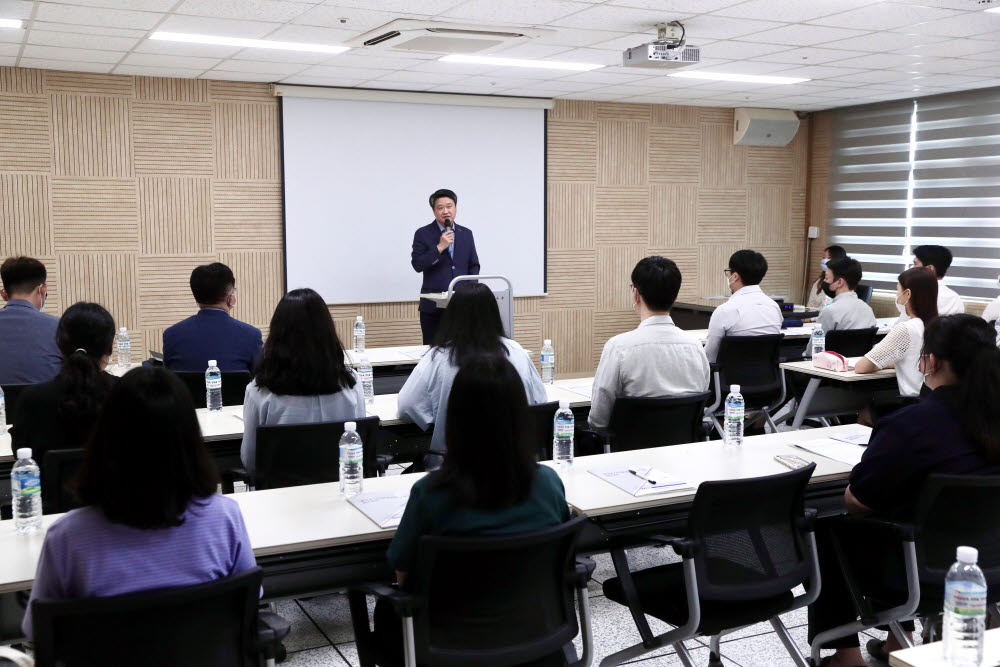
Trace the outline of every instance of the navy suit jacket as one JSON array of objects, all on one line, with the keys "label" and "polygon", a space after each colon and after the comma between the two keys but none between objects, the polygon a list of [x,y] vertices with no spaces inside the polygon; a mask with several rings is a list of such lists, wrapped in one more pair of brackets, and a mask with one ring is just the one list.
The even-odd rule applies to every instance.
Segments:
[{"label": "navy suit jacket", "polygon": [[56,344],[56,331],[59,319],[55,316],[38,311],[30,301],[12,298],[0,312],[0,385],[13,384],[30,384],[46,382],[54,378],[61,368],[62,356]]},{"label": "navy suit jacket", "polygon": [[[442,233],[435,221],[416,230],[412,246],[411,263],[415,271],[423,273],[421,293],[440,292],[446,291],[453,278],[463,275],[478,275],[481,270],[472,231],[464,226],[455,225],[454,257],[447,248],[442,252],[438,252],[437,246]],[[421,298],[419,308],[420,312],[433,312],[437,309],[434,302]]]},{"label": "navy suit jacket", "polygon": [[260,330],[230,316],[228,312],[217,308],[204,308],[194,315],[166,329],[163,335],[164,367],[179,371],[205,371],[209,360],[216,360],[221,371],[252,371],[255,365],[262,346],[262,335]]}]

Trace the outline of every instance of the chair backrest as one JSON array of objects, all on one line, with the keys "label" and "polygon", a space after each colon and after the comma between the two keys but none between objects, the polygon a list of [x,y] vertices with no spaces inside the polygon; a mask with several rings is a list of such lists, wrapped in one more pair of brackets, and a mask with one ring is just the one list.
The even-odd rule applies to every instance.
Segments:
[{"label": "chair backrest", "polygon": [[557,652],[578,633],[578,623],[574,608],[574,587],[568,575],[574,570],[576,539],[588,518],[583,514],[555,527],[531,533],[479,537],[423,536],[419,542],[416,563],[407,576],[406,588],[426,602],[414,616],[417,664],[443,666],[465,666],[473,664],[486,667],[527,663]]},{"label": "chair backrest", "polygon": [[4,394],[4,399],[6,419],[7,424],[17,424],[17,414],[16,412],[21,394],[25,388],[32,386],[31,384],[7,384],[2,386]]},{"label": "chair backrest", "polygon": [[559,405],[557,401],[528,406],[531,416],[533,437],[536,443],[538,460],[552,460],[554,418]]},{"label": "chair backrest", "polygon": [[806,487],[815,467],[814,463],[803,468],[786,473],[748,479],[704,482],[699,485],[688,520],[688,532],[696,547],[695,563],[700,598],[710,600],[753,600],[776,596],[799,585],[809,576],[811,563],[803,519],[803,499]]},{"label": "chair backrest", "polygon": [[73,494],[67,490],[66,485],[75,475],[82,464],[85,452],[83,448],[47,450],[41,463],[41,476],[43,511],[46,514],[66,512],[81,506],[79,502]]},{"label": "chair backrest", "polygon": [[739,384],[747,408],[760,408],[777,399],[782,389],[781,375],[778,367],[780,346],[785,334],[774,334],[754,336],[725,336],[721,341],[716,361],[719,368],[721,385],[720,390],[723,397],[728,393],[729,385]]},{"label": "chair backrest", "polygon": [[36,666],[41,667],[63,667],[142,664],[154,666],[183,665],[190,667],[225,665],[257,665],[257,658],[253,649],[256,633],[257,606],[263,571],[258,567],[224,579],[200,585],[103,598],[60,600],[35,599],[32,606]]},{"label": "chair backrest", "polygon": [[[287,425],[257,426],[256,436],[255,487],[257,490],[339,481],[339,444],[345,421]],[[355,420],[363,445],[363,468],[365,477],[377,476],[376,442],[379,425],[378,416]]]},{"label": "chair backrest", "polygon": [[846,357],[859,357],[864,355],[872,349],[878,331],[877,327],[862,329],[837,329],[826,332],[826,350],[836,352]]},{"label": "chair backrest", "polygon": [[867,304],[870,304],[873,293],[873,287],[870,285],[858,284],[855,289],[855,291],[858,296],[860,300]]},{"label": "chair backrest", "polygon": [[1000,586],[1000,475],[988,475],[984,476],[932,474],[925,480],[914,514],[914,525],[919,529],[916,544],[920,579],[940,586],[948,570],[955,560],[957,546],[971,546],[979,549],[979,564],[990,587]]},{"label": "chair backrest", "polygon": [[611,433],[611,451],[621,451],[694,442],[701,439],[704,409],[713,396],[711,392],[668,397],[624,397],[616,398],[607,430]]},{"label": "chair backrest", "polygon": [[[222,397],[224,406],[237,405],[243,405],[246,387],[252,379],[249,371],[222,371]],[[206,401],[205,377],[204,372],[190,371],[174,371],[183,382],[190,392],[196,408],[206,408]]]}]

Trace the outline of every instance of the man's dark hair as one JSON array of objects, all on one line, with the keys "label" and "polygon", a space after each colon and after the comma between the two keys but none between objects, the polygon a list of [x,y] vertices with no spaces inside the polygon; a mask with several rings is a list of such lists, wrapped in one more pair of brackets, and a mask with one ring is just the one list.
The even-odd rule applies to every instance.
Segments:
[{"label": "man's dark hair", "polygon": [[163,368],[140,367],[129,372],[114,384],[87,444],[84,461],[76,483],[76,494],[83,504],[96,506],[109,521],[141,529],[165,528],[182,525],[183,515],[191,503],[203,501],[215,493],[219,478],[217,470],[205,447],[190,392],[175,374]]},{"label": "man's dark hair", "polygon": [[847,253],[845,249],[841,246],[837,245],[832,245],[825,248],[826,253],[829,254],[829,261],[839,260],[847,257]]},{"label": "man's dark hair", "polygon": [[472,359],[462,366],[454,379],[447,406],[448,416],[445,427],[446,453],[440,470],[432,475],[430,483],[436,488],[447,488],[453,493],[459,506],[473,507],[486,510],[499,510],[518,504],[529,497],[536,470],[530,415],[523,381],[514,367],[506,358],[492,355]]},{"label": "man's dark hair", "polygon": [[731,271],[739,274],[741,281],[744,285],[758,285],[764,278],[768,269],[768,265],[766,260],[762,254],[753,250],[745,249],[735,252],[729,259],[728,267]]},{"label": "man's dark hair", "polygon": [[434,208],[438,199],[444,197],[450,198],[453,202],[453,203],[457,205],[457,196],[454,191],[447,189],[437,189],[429,198],[429,202],[432,209]]},{"label": "man's dark hair", "polygon": [[937,277],[944,277],[951,265],[953,260],[953,254],[948,248],[940,245],[920,245],[915,248],[913,252],[915,257],[919,260],[924,267],[933,266]]},{"label": "man's dark hair", "polygon": [[434,340],[434,354],[448,352],[452,365],[461,366],[469,359],[480,356],[508,356],[508,350],[501,339],[505,335],[495,295],[486,284],[468,281],[458,284],[443,315]]},{"label": "man's dark hair", "polygon": [[651,256],[638,261],[631,274],[631,282],[650,310],[657,311],[668,311],[676,300],[682,281],[682,277],[678,267],[672,260],[659,256]]},{"label": "man's dark hair", "polygon": [[230,290],[235,287],[235,278],[231,269],[224,264],[218,262],[197,266],[191,274],[190,283],[192,292],[197,303],[210,305],[222,302],[227,296]]},{"label": "man's dark hair", "polygon": [[831,272],[835,280],[840,279],[844,279],[849,289],[854,290],[862,278],[862,265],[856,260],[846,256],[845,258],[829,261],[827,267]]},{"label": "man's dark hair", "polygon": [[324,299],[314,290],[306,288],[291,291],[280,300],[271,319],[269,332],[255,376],[257,385],[266,388],[274,394],[304,396],[332,394],[355,386],[356,380],[345,364],[343,347],[335,330],[333,321]]},{"label": "man's dark hair", "polygon": [[0,267],[0,279],[9,296],[31,292],[40,285],[46,282],[47,274],[45,266],[39,260],[25,256],[7,258]]},{"label": "man's dark hair", "polygon": [[932,271],[924,267],[914,267],[900,273],[898,277],[898,281],[903,290],[909,290],[911,294],[910,303],[911,309],[917,317],[923,321],[925,326],[938,317],[937,301],[938,293],[938,282]]}]

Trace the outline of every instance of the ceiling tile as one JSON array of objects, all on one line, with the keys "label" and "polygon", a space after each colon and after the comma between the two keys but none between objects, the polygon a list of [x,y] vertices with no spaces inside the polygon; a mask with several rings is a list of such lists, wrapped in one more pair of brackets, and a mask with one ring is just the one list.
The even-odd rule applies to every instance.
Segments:
[{"label": "ceiling tile", "polygon": [[111,64],[89,63],[81,62],[73,60],[55,60],[35,58],[25,58],[23,57],[18,60],[19,67],[59,70],[98,73],[109,73],[114,66]]},{"label": "ceiling tile", "polygon": [[701,55],[715,58],[739,60],[752,58],[789,50],[788,45],[780,45],[735,41],[725,40],[712,43],[702,48]]},{"label": "ceiling tile", "polygon": [[[847,38],[863,36],[868,32],[863,30],[800,24],[796,25],[790,25],[741,37],[743,41],[783,44],[794,46],[813,46]],[[845,50],[855,47],[844,46]]]},{"label": "ceiling tile", "polygon": [[301,74],[281,79],[282,83],[301,85],[312,85],[342,87],[353,87],[367,80],[363,78],[356,78],[329,76],[304,76]]},{"label": "ceiling tile", "polygon": [[469,0],[464,3],[448,10],[441,15],[445,18],[496,24],[512,23],[523,25],[545,24],[592,7],[589,4],[567,0],[532,0],[528,2],[498,2],[494,0]]},{"label": "ceiling tile", "polygon": [[203,73],[199,78],[214,80],[229,81],[242,81],[247,82],[270,83],[278,81],[280,77],[274,74],[266,73],[230,72],[213,69]]},{"label": "ceiling tile", "polygon": [[632,33],[613,39],[605,41],[592,45],[591,48],[613,51],[620,53],[626,49],[635,47],[655,40],[657,35],[655,30],[651,30],[643,33]]},{"label": "ceiling tile", "polygon": [[33,29],[28,32],[27,44],[69,47],[74,48],[112,50],[117,51],[128,51],[138,44],[139,40],[134,38],[56,32]]},{"label": "ceiling tile", "polygon": [[550,59],[559,60],[556,55],[566,53],[569,49],[567,47],[534,43],[526,43],[522,44],[518,44],[494,51],[488,53],[504,57],[535,59]]},{"label": "ceiling tile", "polygon": [[333,45],[343,45],[349,40],[358,35],[358,31],[348,29],[310,26],[289,24],[281,27],[267,35],[268,39],[283,41],[292,41]]},{"label": "ceiling tile", "polygon": [[46,21],[85,25],[91,25],[144,30],[152,29],[165,15],[161,13],[151,12],[129,11],[124,10],[63,5],[41,2],[38,6],[35,18],[42,21]]},{"label": "ceiling tile", "polygon": [[910,34],[919,34],[936,37],[952,37],[957,38],[981,35],[1000,30],[1000,15],[991,13],[976,12],[951,17],[920,25],[910,26],[900,31]]},{"label": "ceiling tile", "polygon": [[608,94],[599,94],[592,91],[585,91],[587,92],[575,93],[567,93],[559,96],[560,99],[575,99],[593,101],[617,101],[620,99],[620,95]]},{"label": "ceiling tile", "polygon": [[168,12],[177,4],[177,0],[61,0],[61,4],[78,5],[93,7],[128,10],[162,12]]},{"label": "ceiling tile", "polygon": [[913,78],[917,75],[912,75],[905,72],[889,70],[882,71],[872,70],[843,76],[831,77],[836,80],[842,80],[862,84],[872,84],[883,83],[904,82]]},{"label": "ceiling tile", "polygon": [[714,12],[721,15],[746,18],[780,17],[782,21],[795,23],[807,21],[824,16],[857,8],[870,4],[873,0],[822,0],[814,2],[799,0],[751,0],[747,2],[737,3]]},{"label": "ceiling tile", "polygon": [[72,24],[48,22],[36,20],[32,22],[32,30],[38,30],[65,33],[73,33],[99,35],[104,35],[116,37],[129,37],[139,39],[144,38],[149,32],[145,30],[126,29],[104,26],[86,26],[78,24]]},{"label": "ceiling tile", "polygon": [[310,66],[299,63],[289,63],[267,62],[244,60],[234,60],[230,59],[222,62],[214,66],[214,70],[222,71],[256,73],[276,75],[275,78],[297,74],[307,69]]},{"label": "ceiling tile", "polygon": [[915,80],[918,86],[943,86],[960,88],[966,85],[981,81],[990,77],[975,77],[952,74],[932,74],[932,75],[921,77]]},{"label": "ceiling tile", "polygon": [[6,66],[11,67],[16,66],[17,62],[17,56],[0,56],[0,66]]},{"label": "ceiling tile", "polygon": [[233,55],[234,60],[243,60],[263,62],[296,63],[307,65],[320,64],[330,59],[330,53],[323,53],[255,48],[246,48]]},{"label": "ceiling tile", "polygon": [[409,13],[374,11],[360,8],[327,6],[316,6],[292,20],[294,24],[339,28],[351,31],[357,35],[379,27],[397,18],[423,18],[419,15]]},{"label": "ceiling tile", "polygon": [[370,80],[357,86],[361,88],[379,90],[395,90],[418,91],[426,91],[435,84],[412,82],[403,82],[397,81],[385,82],[380,79],[376,80]]},{"label": "ceiling tile", "polygon": [[279,0],[185,0],[181,6],[173,11],[177,14],[212,17],[276,22],[285,23],[311,9],[314,5],[297,2],[290,2]]},{"label": "ceiling tile", "polygon": [[931,59],[923,60],[925,61],[915,60],[910,66],[893,68],[901,71],[916,72],[926,75],[944,73],[965,74],[973,76],[986,76],[988,72],[1000,70],[1000,63],[987,63],[964,59],[954,58]]},{"label": "ceiling tile", "polygon": [[862,26],[874,30],[889,30],[931,21],[949,18],[958,15],[956,11],[895,2],[874,3],[868,6],[837,14],[812,20],[813,24],[848,28]]},{"label": "ceiling tile", "polygon": [[620,52],[595,49],[591,48],[579,48],[566,51],[547,60],[566,62],[597,64],[608,66],[619,66],[623,60]]},{"label": "ceiling tile", "polygon": [[[382,55],[372,54],[365,54],[360,50],[353,51],[327,58],[323,63],[333,67],[351,67],[376,70],[398,70],[412,68],[438,62],[435,60],[418,60],[401,57],[397,57],[393,54]],[[373,77],[378,72],[372,72]]]},{"label": "ceiling tile", "polygon": [[568,81],[563,79],[551,81],[539,81],[526,83],[521,86],[524,90],[543,89],[564,92],[577,92],[594,89],[599,86],[591,83]]},{"label": "ceiling tile", "polygon": [[217,58],[194,57],[184,56],[166,56],[157,54],[137,53],[131,53],[123,60],[123,64],[135,66],[172,68],[196,70],[203,70],[211,68],[221,61]]},{"label": "ceiling tile", "polygon": [[40,59],[76,61],[91,63],[116,63],[124,56],[125,52],[106,51],[102,50],[69,48],[46,46],[26,45],[22,53],[23,57]]},{"label": "ceiling tile", "polygon": [[606,42],[610,40],[629,36],[630,32],[593,30],[561,27],[555,27],[556,33],[542,36],[532,41],[536,43],[570,47],[584,47]]},{"label": "ceiling tile", "polygon": [[26,31],[23,29],[0,29],[0,42],[5,43],[20,43],[23,41]]},{"label": "ceiling tile", "polygon": [[171,42],[155,40],[142,40],[135,48],[135,52],[139,53],[158,54],[169,56],[180,56],[222,58],[229,57],[239,52],[239,47]]},{"label": "ceiling tile", "polygon": [[0,17],[11,19],[19,19],[26,20],[31,18],[31,12],[33,3],[27,0],[0,0]]},{"label": "ceiling tile", "polygon": [[983,39],[957,39],[953,40],[945,40],[933,45],[926,43],[930,40],[924,40],[924,45],[912,45],[892,51],[895,53],[916,55],[922,58],[929,57],[960,57],[976,59],[983,57],[992,60],[996,60],[997,42]]},{"label": "ceiling tile", "polygon": [[698,40],[713,39],[731,39],[750,34],[783,27],[785,24],[772,21],[765,21],[717,16],[702,15],[691,18],[683,22],[687,37],[693,44],[697,44]]},{"label": "ceiling tile", "polygon": [[739,4],[743,0],[607,0],[606,4],[610,5],[639,8],[651,9],[663,12],[666,15],[674,13],[697,14],[710,12]]},{"label": "ceiling tile", "polygon": [[781,62],[800,65],[820,65],[840,61],[845,59],[863,56],[871,54],[858,51],[852,51],[811,47],[804,47],[770,54],[766,54],[756,57],[757,60],[772,62]]},{"label": "ceiling tile", "polygon": [[878,53],[899,49],[926,41],[924,37],[892,32],[874,32],[866,35],[835,41],[825,44],[825,48],[863,51]]},{"label": "ceiling tile", "polygon": [[181,78],[195,78],[199,76],[203,70],[197,69],[174,68],[170,67],[160,67],[129,65],[120,65],[114,69],[113,73],[127,75]]},{"label": "ceiling tile", "polygon": [[322,77],[333,77],[343,79],[369,80],[383,73],[382,71],[373,71],[362,68],[350,67],[337,67],[324,65],[310,67],[299,72],[297,76]]},{"label": "ceiling tile", "polygon": [[631,33],[642,33],[654,28],[656,24],[665,20],[678,20],[688,18],[683,14],[675,14],[665,17],[662,11],[604,5],[597,5],[553,22],[552,26],[574,27],[588,29],[616,30]]},{"label": "ceiling tile", "polygon": [[446,74],[405,70],[407,71],[388,72],[380,73],[376,80],[380,82],[424,83],[428,85],[449,83],[455,80],[455,74]]},{"label": "ceiling tile", "polygon": [[280,23],[251,21],[178,15],[171,15],[165,19],[163,23],[156,28],[160,31],[203,34],[247,38],[259,38],[270,36],[271,32],[280,27]]},{"label": "ceiling tile", "polygon": [[784,63],[778,63],[764,62],[749,60],[736,61],[720,65],[715,65],[701,68],[697,71],[712,72],[720,72],[736,74],[761,74],[761,75],[788,69],[788,65]]},{"label": "ceiling tile", "polygon": [[836,62],[836,66],[849,67],[867,69],[896,68],[902,68],[916,64],[919,60],[917,57],[909,55],[880,53],[839,60]]},{"label": "ceiling tile", "polygon": [[385,68],[381,71],[372,71],[372,76],[379,76],[385,74],[387,70],[400,70],[431,73],[448,75],[451,82],[467,76],[476,75],[497,71],[497,65],[485,65],[466,63],[441,62],[440,60],[426,60],[424,61],[412,61],[407,67],[399,67]]},{"label": "ceiling tile", "polygon": [[20,44],[14,43],[0,43],[0,56],[17,56],[20,51]]},{"label": "ceiling tile", "polygon": [[853,68],[844,68],[832,66],[818,65],[806,65],[806,66],[790,68],[775,73],[778,75],[792,77],[805,77],[811,79],[832,79],[853,74],[859,74],[866,71],[861,69]]},{"label": "ceiling tile", "polygon": [[359,8],[390,12],[406,12],[419,14],[434,15],[441,13],[464,2],[464,0],[328,0],[322,4],[351,8]]}]

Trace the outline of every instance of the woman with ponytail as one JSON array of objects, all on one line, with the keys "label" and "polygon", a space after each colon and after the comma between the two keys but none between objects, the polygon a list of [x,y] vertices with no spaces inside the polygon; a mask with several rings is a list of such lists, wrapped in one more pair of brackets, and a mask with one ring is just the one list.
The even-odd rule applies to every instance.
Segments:
[{"label": "woman with ponytail", "polygon": [[66,310],[60,319],[56,332],[56,342],[63,358],[61,370],[53,380],[24,389],[18,404],[18,422],[11,427],[12,449],[27,447],[32,448],[32,457],[42,466],[45,451],[51,450],[83,447],[106,397],[116,378],[103,371],[109,363],[116,329],[114,320],[107,310],[97,303],[78,302]]}]

